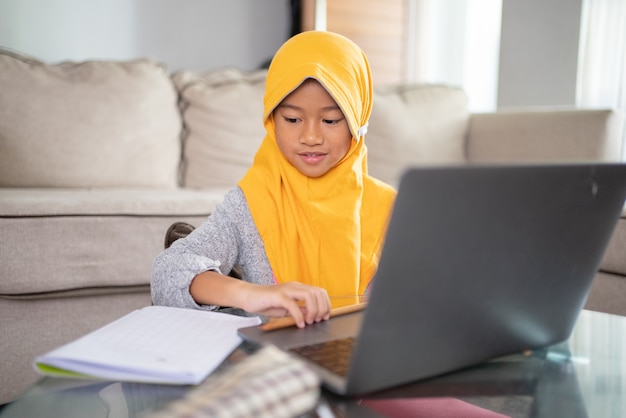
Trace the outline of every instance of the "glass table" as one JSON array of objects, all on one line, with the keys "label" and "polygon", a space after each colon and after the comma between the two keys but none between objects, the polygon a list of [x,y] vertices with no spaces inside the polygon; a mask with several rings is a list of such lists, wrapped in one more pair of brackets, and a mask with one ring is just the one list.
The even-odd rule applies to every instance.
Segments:
[{"label": "glass table", "polygon": [[[622,417],[626,412],[626,317],[582,310],[574,330],[568,341],[545,349],[498,359],[467,369],[435,378],[421,381],[369,395],[369,400],[453,398],[511,417]],[[133,417],[162,408],[170,401],[182,398],[193,387],[133,383],[78,380],[44,377],[21,397],[3,410],[0,417],[99,417],[120,418]],[[323,391],[318,411],[311,412],[308,416],[344,416],[377,416],[373,411],[355,400],[339,397]],[[229,358],[222,367],[226,367],[247,355],[253,349],[243,344]]]}]

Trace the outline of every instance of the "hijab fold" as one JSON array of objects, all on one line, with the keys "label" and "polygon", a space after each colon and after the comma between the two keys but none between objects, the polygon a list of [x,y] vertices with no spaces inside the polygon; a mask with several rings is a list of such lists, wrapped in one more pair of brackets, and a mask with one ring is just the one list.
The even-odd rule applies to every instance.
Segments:
[{"label": "hijab fold", "polygon": [[[268,71],[264,101],[264,121],[266,135],[250,168],[239,184],[245,195],[256,225],[263,240],[268,258],[277,283],[296,281],[325,288],[330,296],[363,295],[376,269],[389,214],[395,195],[394,189],[367,175],[367,151],[363,137],[372,108],[373,92],[370,67],[365,55],[357,45],[343,36],[329,32],[312,31],[298,34],[286,42],[275,55]],[[284,158],[276,142],[273,112],[280,102],[308,78],[316,79],[334,99],[346,117],[353,139],[347,154],[340,162],[319,178],[311,178],[302,174]]]}]

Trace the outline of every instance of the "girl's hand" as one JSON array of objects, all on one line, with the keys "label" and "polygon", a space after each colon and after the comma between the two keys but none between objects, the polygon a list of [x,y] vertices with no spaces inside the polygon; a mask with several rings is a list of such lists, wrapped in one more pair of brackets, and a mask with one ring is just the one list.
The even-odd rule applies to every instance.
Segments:
[{"label": "girl's hand", "polygon": [[273,285],[257,285],[227,276],[222,275],[214,271],[206,271],[199,274],[192,280],[189,290],[192,297],[199,304],[226,306],[241,308],[248,312],[277,317],[292,316],[298,327],[302,328],[307,325],[329,319],[331,306],[329,298],[325,289],[296,282]]},{"label": "girl's hand", "polygon": [[267,286],[251,285],[247,287],[241,308],[249,312],[275,317],[292,316],[298,327],[302,328],[309,324],[329,319],[331,306],[329,297],[325,289],[296,282],[287,283]]}]

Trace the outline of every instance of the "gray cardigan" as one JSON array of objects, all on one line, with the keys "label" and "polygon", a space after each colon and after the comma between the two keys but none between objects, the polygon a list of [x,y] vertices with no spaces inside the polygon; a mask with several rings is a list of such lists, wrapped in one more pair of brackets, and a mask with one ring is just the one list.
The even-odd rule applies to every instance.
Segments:
[{"label": "gray cardigan", "polygon": [[227,193],[224,200],[207,219],[188,236],[176,241],[159,255],[154,262],[151,283],[152,300],[154,304],[177,307],[215,310],[218,306],[198,305],[190,295],[189,288],[194,277],[200,273],[211,270],[226,274],[230,272],[235,265],[240,266],[243,280],[253,283],[267,285],[274,283],[273,274],[265,250],[264,245],[250,212],[244,193],[237,187]]}]

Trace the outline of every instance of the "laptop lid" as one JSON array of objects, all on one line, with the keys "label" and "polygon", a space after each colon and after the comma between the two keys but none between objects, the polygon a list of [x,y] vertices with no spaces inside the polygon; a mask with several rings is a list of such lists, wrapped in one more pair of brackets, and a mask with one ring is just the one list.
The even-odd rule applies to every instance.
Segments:
[{"label": "laptop lid", "polygon": [[442,374],[504,355],[546,346],[567,339],[584,304],[592,282],[626,198],[626,166],[619,164],[564,164],[529,166],[469,166],[408,169],[401,179],[380,262],[371,290],[368,307],[364,313],[340,317],[301,330],[294,328],[268,332],[246,329],[239,331],[243,338],[263,343],[272,343],[284,348],[341,337],[343,333],[359,334],[347,380],[339,383],[320,375],[328,388],[342,394],[360,394]]}]

